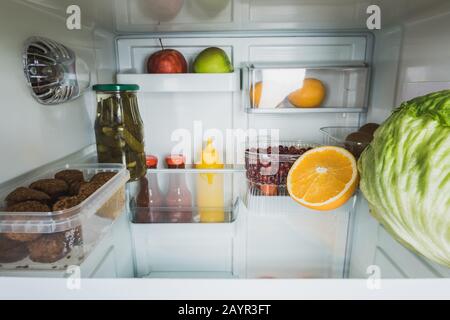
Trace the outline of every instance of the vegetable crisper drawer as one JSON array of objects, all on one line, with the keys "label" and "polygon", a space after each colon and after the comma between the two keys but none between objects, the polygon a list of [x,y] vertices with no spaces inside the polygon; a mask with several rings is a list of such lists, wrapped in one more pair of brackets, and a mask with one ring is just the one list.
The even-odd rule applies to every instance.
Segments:
[{"label": "vegetable crisper drawer", "polygon": [[269,109],[282,111],[287,109],[296,110],[322,111],[347,108],[361,111],[366,109],[368,88],[369,69],[364,63],[343,65],[336,63],[318,65],[308,64],[298,64],[294,65],[276,64],[267,65],[263,64],[256,64],[248,66],[244,71],[244,101],[249,112],[256,109],[261,111]]}]

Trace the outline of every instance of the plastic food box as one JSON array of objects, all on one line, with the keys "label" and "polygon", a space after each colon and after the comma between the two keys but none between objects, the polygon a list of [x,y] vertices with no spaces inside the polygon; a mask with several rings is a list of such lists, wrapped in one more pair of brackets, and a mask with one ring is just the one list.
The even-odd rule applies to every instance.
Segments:
[{"label": "plastic food box", "polygon": [[[7,270],[29,269],[36,270],[63,270],[72,265],[79,265],[85,259],[102,237],[109,229],[115,219],[124,212],[126,200],[125,184],[129,179],[129,174],[124,165],[118,164],[94,164],[90,165],[67,165],[54,168],[47,171],[25,174],[23,179],[17,179],[10,183],[6,183],[0,186],[0,269]],[[1,209],[6,207],[5,198],[12,191],[21,186],[25,187],[40,179],[53,178],[56,173],[66,169],[75,169],[83,172],[85,180],[89,180],[94,175],[101,172],[116,172],[116,175],[80,204],[69,209],[55,212],[6,212]]]},{"label": "plastic food box", "polygon": [[318,144],[310,143],[299,141],[280,141],[276,142],[249,143],[245,155],[245,165],[249,190],[253,194],[267,196],[287,196],[286,187],[288,173],[292,166],[299,157],[307,151],[319,146]]},{"label": "plastic food box", "polygon": [[346,63],[331,62],[320,64],[307,63],[287,64],[253,64],[246,66],[243,83],[246,87],[244,99],[248,109],[269,109],[298,108],[302,109],[321,108],[365,108],[367,102],[369,70],[366,64],[351,62]]},{"label": "plastic food box", "polygon": [[369,144],[369,142],[360,142],[346,141],[346,137],[352,133],[359,131],[359,127],[324,127],[319,130],[323,133],[323,141],[324,145],[340,146],[348,150],[358,159],[362,152]]}]

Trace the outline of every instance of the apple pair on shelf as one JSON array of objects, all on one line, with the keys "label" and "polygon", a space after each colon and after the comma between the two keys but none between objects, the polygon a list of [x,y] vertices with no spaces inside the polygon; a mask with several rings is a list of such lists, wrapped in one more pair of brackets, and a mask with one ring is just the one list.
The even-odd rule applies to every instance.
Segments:
[{"label": "apple pair on shelf", "polygon": [[[147,72],[153,74],[188,73],[188,64],[182,53],[174,49],[163,49],[152,54],[147,61]],[[229,58],[223,49],[215,47],[210,47],[200,52],[195,59],[192,67],[193,73],[230,73],[234,70]]]}]

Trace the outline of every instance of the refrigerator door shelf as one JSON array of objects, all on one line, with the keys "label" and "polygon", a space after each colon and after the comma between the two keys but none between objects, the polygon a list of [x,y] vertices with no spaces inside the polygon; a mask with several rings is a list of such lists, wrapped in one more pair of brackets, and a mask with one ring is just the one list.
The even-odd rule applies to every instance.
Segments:
[{"label": "refrigerator door shelf", "polygon": [[188,92],[236,92],[240,90],[240,70],[229,73],[203,74],[198,73],[170,74],[117,74],[117,79],[119,83],[132,83],[140,85],[140,91],[146,93],[165,93]]},{"label": "refrigerator door shelf", "polygon": [[304,64],[300,62],[296,64],[289,64],[281,63],[269,65],[265,64],[251,64],[243,69],[243,100],[247,109],[254,109],[261,113],[268,109],[273,113],[288,113],[290,109],[293,114],[299,110],[312,112],[323,109],[328,112],[340,112],[348,108],[352,112],[363,112],[367,106],[368,100],[370,68],[364,63],[349,62],[346,66],[344,62],[332,64]]}]

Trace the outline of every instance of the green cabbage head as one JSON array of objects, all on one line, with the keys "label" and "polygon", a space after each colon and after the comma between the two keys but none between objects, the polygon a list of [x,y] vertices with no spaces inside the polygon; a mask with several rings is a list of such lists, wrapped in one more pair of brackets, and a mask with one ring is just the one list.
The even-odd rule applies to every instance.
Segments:
[{"label": "green cabbage head", "polygon": [[369,203],[372,214],[394,238],[410,249],[442,265],[450,267],[450,89],[420,97],[402,104],[376,131],[372,142],[363,153],[358,162],[358,168],[361,176],[360,187]]}]

